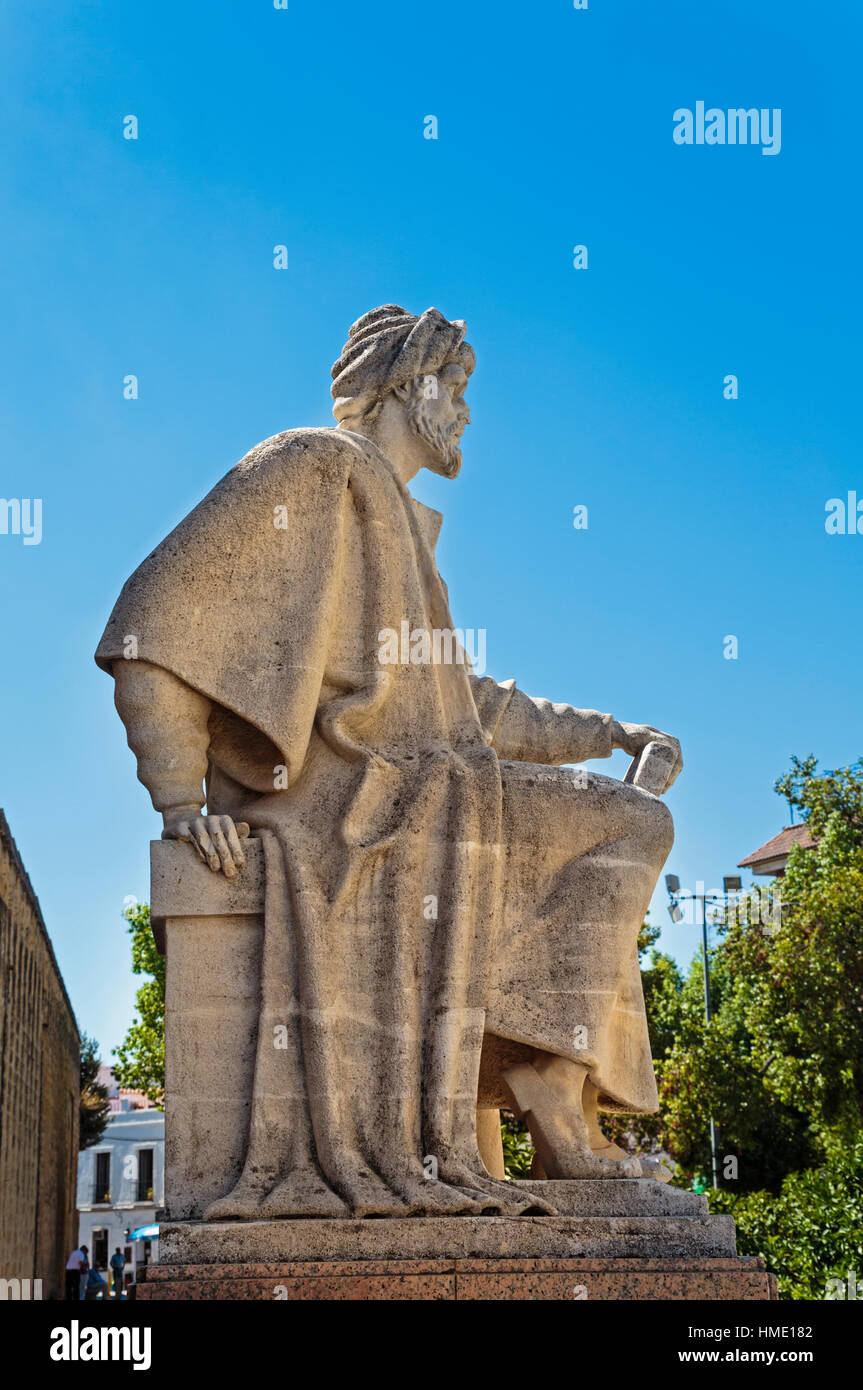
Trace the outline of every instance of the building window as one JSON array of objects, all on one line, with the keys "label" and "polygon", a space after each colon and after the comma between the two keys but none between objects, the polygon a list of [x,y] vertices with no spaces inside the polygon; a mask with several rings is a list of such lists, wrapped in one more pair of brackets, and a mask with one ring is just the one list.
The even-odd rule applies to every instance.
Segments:
[{"label": "building window", "polygon": [[109,1233],[106,1228],[93,1229],[92,1238],[93,1248],[92,1261],[94,1269],[106,1270],[108,1263],[108,1243]]},{"label": "building window", "polygon": [[93,1204],[109,1204],[111,1199],[110,1188],[110,1162],[111,1156],[110,1151],[100,1151],[95,1154],[95,1173],[93,1197]]},{"label": "building window", "polygon": [[140,1203],[153,1201],[153,1174],[154,1152],[152,1148],[138,1150],[138,1169],[137,1200]]}]

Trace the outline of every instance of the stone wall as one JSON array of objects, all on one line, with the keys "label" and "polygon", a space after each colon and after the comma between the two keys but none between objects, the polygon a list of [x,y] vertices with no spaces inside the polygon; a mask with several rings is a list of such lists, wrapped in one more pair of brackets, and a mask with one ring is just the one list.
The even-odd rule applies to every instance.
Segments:
[{"label": "stone wall", "polygon": [[38,903],[4,815],[0,810],[0,1278],[24,1280],[42,1279],[42,1298],[62,1297],[65,1261],[76,1240],[76,1184],[78,1143],[79,1037],[75,1019],[56,961]]}]

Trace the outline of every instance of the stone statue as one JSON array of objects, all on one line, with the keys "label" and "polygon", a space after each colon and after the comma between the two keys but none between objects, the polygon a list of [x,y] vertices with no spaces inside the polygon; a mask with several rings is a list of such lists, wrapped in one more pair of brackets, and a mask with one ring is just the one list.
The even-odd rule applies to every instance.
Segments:
[{"label": "stone statue", "polygon": [[[385,304],[358,319],[332,372],[337,428],[293,429],[262,442],[241,460],[133,573],[114,608],[95,659],[115,679],[115,698],[142,780],[164,820],[163,839],[181,840],[216,874],[241,875],[249,833],[262,841],[266,881],[258,1038],[245,1164],[236,1185],[208,1207],[206,1219],[548,1213],[541,1178],[665,1177],[664,1171],[609,1144],[598,1124],[597,1111],[650,1112],[658,1106],[637,958],[637,934],[672,839],[672,820],[659,795],[681,770],[680,746],[654,728],[531,696],[472,670],[455,630],[433,553],[442,516],[413,500],[407,485],[422,466],[453,479],[461,467],[460,438],[470,418],[464,392],[475,361],[461,322]],[[497,1119],[501,1105],[526,1116],[536,1146],[535,1183],[504,1181]],[[623,782],[562,765],[608,756],[617,747],[639,760],[633,782]]]}]

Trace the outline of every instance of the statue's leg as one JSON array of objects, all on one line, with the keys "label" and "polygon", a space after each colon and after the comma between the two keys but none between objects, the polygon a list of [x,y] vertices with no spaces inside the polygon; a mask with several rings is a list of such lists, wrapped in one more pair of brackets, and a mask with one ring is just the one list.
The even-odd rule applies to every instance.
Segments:
[{"label": "statue's leg", "polygon": [[605,1157],[624,1159],[630,1156],[619,1145],[609,1140],[600,1127],[598,1116],[598,1089],[588,1078],[585,1082],[582,1098],[584,1114],[589,1134],[592,1151]]},{"label": "statue's leg", "polygon": [[[604,1134],[599,1124],[599,1091],[590,1080],[584,1082],[582,1101],[584,1105],[584,1116],[591,1142],[591,1149],[602,1158],[630,1158],[630,1154]],[[652,1177],[661,1183],[670,1183],[673,1172],[656,1158],[644,1158],[638,1155],[643,1177]]]},{"label": "statue's leg", "polygon": [[577,783],[561,770],[503,763],[507,883],[506,906],[497,927],[488,998],[487,1033],[530,1041],[538,1051],[580,1062],[588,1068],[590,1079],[622,1110],[650,1114],[658,1105],[638,960],[638,935],[655,884],[672,839],[672,824],[662,803],[631,786],[591,774],[586,784]]},{"label": "statue's leg", "polygon": [[[586,1080],[583,1093],[583,1107],[590,1138],[592,1151],[599,1156],[621,1160],[627,1159],[631,1156],[617,1144],[609,1140],[600,1127],[598,1116],[598,1106],[599,1090],[590,1080]],[[643,1176],[665,1182],[670,1180],[673,1174],[662,1162],[639,1156]]]},{"label": "statue's leg", "polygon": [[[620,1176],[649,1178],[668,1182],[673,1174],[659,1161],[631,1155],[607,1138],[601,1129],[598,1118],[598,1090],[589,1079],[586,1068],[573,1060],[538,1051],[530,1066],[560,1106],[560,1113],[554,1114],[554,1103],[539,1096],[529,1077],[522,1076],[520,1084],[524,1100],[533,1094],[536,1113],[532,1124],[532,1111],[527,1111],[527,1120],[539,1159],[534,1177]],[[585,1172],[585,1143],[590,1154],[603,1164],[603,1170]],[[534,1124],[542,1138],[538,1141],[534,1132]],[[549,1158],[547,1149],[557,1144]],[[509,1086],[511,1093],[516,1096],[515,1088]],[[616,1173],[608,1164],[617,1165]],[[504,1083],[509,1085],[508,1077],[504,1075]]]},{"label": "statue's leg", "polygon": [[507,1088],[506,1102],[527,1120],[538,1154],[535,1177],[541,1168],[550,1179],[581,1177],[668,1177],[658,1164],[626,1154],[602,1134],[596,1112],[598,1099],[605,1094],[621,1112],[653,1113],[657,1100],[637,952],[638,935],[655,883],[674,837],[671,820],[663,803],[633,787],[591,774],[586,781],[531,765],[502,764],[509,893],[498,931],[486,1029],[497,1036],[532,1040],[534,1051],[523,1057],[501,1058],[500,1075]]},{"label": "statue's leg", "polygon": [[644,1173],[638,1158],[625,1157],[621,1160],[595,1155],[591,1147],[591,1137],[584,1111],[583,1094],[588,1068],[568,1058],[539,1053],[533,1063],[520,1063],[502,1073],[501,1079],[514,1112],[525,1117],[543,1169],[549,1179],[606,1178],[618,1177],[640,1178]]},{"label": "statue's leg", "polygon": [[487,1171],[492,1178],[502,1179],[506,1178],[500,1123],[500,1112],[498,1108],[477,1108],[476,1121],[477,1143],[480,1156]]}]

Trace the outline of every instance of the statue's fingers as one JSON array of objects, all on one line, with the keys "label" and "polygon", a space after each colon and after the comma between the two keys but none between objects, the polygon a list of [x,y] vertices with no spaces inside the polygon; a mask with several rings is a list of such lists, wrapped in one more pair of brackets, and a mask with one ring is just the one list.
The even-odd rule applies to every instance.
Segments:
[{"label": "statue's fingers", "polygon": [[219,858],[221,867],[226,877],[231,878],[236,875],[236,869],[234,865],[233,857],[224,833],[222,825],[222,818],[215,816],[208,816],[207,823],[209,832]]},{"label": "statue's fingers", "polygon": [[194,835],[189,834],[177,837],[186,841],[192,845],[198,857],[202,862],[206,863],[207,861],[206,857],[202,849]]},{"label": "statue's fingers", "polygon": [[245,856],[240,841],[238,833],[233,821],[230,817],[226,816],[222,818],[222,826],[233,861],[238,870],[245,866]]},{"label": "statue's fingers", "polygon": [[163,831],[163,838],[168,838],[189,844],[193,847],[196,854],[201,861],[206,862],[206,858],[192,831],[189,822],[181,821],[172,828],[169,834]]},{"label": "statue's fingers", "polygon": [[203,817],[199,817],[190,825],[194,839],[202,851],[203,855],[211,870],[216,871],[220,868],[220,860],[208,833],[206,821]]},{"label": "statue's fingers", "polygon": [[238,822],[235,827],[238,835],[241,840],[249,837],[250,831],[249,823],[244,822]]},{"label": "statue's fingers", "polygon": [[682,756],[678,755],[672,767],[665,789],[665,791],[669,790],[676,780],[682,770],[683,764]]}]

